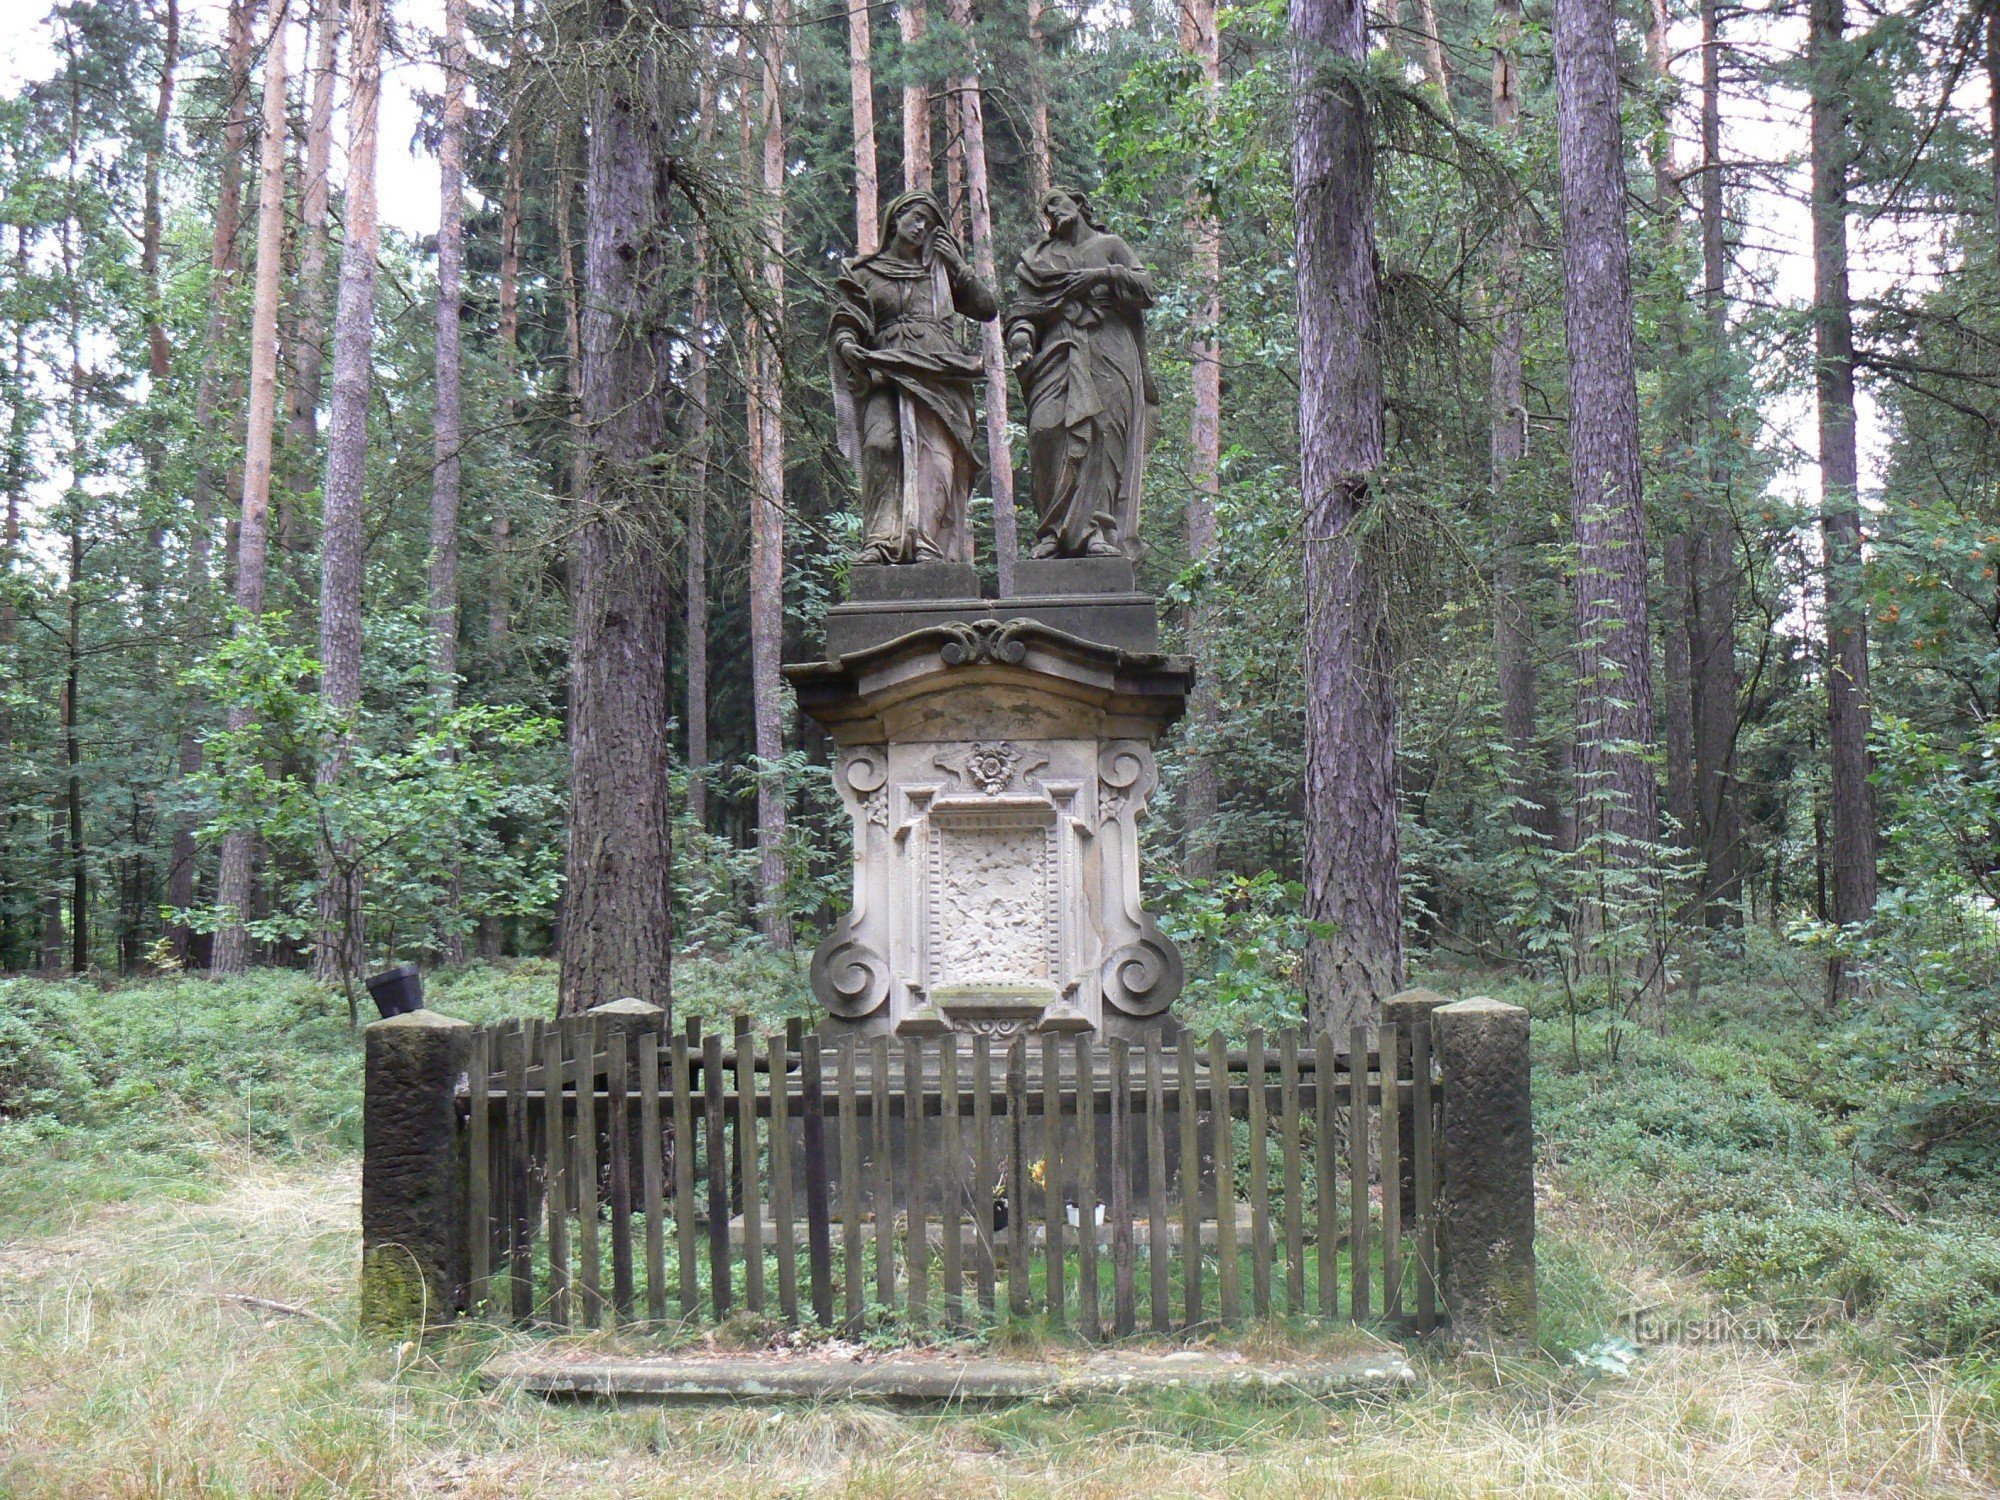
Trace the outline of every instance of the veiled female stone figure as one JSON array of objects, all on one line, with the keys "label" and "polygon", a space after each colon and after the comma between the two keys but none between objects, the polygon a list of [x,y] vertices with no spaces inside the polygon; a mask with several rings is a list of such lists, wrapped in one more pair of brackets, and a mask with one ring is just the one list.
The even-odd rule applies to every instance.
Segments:
[{"label": "veiled female stone figure", "polygon": [[1144,464],[1158,406],[1147,358],[1142,314],[1154,301],[1154,282],[1125,241],[1096,223],[1083,193],[1057,188],[1040,205],[1048,228],[1045,237],[1024,255],[1017,269],[1019,292],[1007,318],[1007,344],[1028,408],[1029,454],[1039,526],[1031,554],[1036,558],[1135,555]]},{"label": "veiled female stone figure", "polygon": [[835,394],[843,450],[858,471],[864,535],[857,561],[871,563],[972,562],[967,510],[974,471],[974,392],[983,375],[979,355],[961,346],[956,318],[990,321],[999,311],[993,291],[972,274],[934,196],[912,190],[895,198],[883,212],[882,250],[847,263],[837,286],[831,334]]}]

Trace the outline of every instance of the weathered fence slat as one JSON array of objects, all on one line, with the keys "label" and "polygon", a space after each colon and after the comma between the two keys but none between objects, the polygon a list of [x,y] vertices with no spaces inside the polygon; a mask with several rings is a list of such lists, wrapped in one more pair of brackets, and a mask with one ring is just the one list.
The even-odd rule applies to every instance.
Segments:
[{"label": "weathered fence slat", "polygon": [[1136,1330],[1135,1256],[1130,1161],[1130,1048],[1126,1038],[1114,1036],[1109,1043],[1111,1186],[1112,1193],[1111,1218],[1114,1285],[1114,1330],[1119,1337],[1128,1336]]},{"label": "weathered fence slat", "polygon": [[719,1031],[703,1038],[702,1075],[704,1106],[704,1163],[707,1179],[708,1227],[712,1309],[718,1321],[728,1316],[733,1299],[729,1238],[730,1204],[729,1155],[725,1131],[723,1036]]},{"label": "weathered fence slat", "polygon": [[677,1273],[680,1314],[684,1320],[693,1320],[699,1312],[698,1262],[695,1190],[696,1143],[690,1083],[691,1059],[688,1037],[674,1037],[670,1051],[674,1160]]},{"label": "weathered fence slat", "polygon": [[1216,1231],[1220,1297],[1220,1316],[1225,1325],[1241,1322],[1240,1269],[1235,1236],[1236,1214],[1233,1131],[1230,1104],[1229,1060],[1226,1040],[1219,1029],[1211,1034],[1209,1045],[1210,1124],[1215,1174]]},{"label": "weathered fence slat", "polygon": [[763,1221],[759,1157],[757,1093],[754,1041],[745,1016],[736,1030],[736,1108],[734,1160],[740,1196],[746,1308],[760,1314],[765,1308]]},{"label": "weathered fence slat", "polygon": [[790,1131],[791,1110],[790,1055],[785,1036],[773,1033],[767,1040],[769,1103],[768,1129],[773,1236],[776,1251],[780,1316],[790,1325],[797,1326],[799,1314],[796,1235]]},{"label": "weathered fence slat", "polygon": [[482,1027],[474,1035],[468,1073],[469,1084],[467,1146],[468,1289],[470,1306],[475,1313],[482,1312],[491,1301],[492,1203],[492,1146],[490,1136],[489,1074],[491,1029]]},{"label": "weathered fence slat", "polygon": [[1417,1257],[1416,1318],[1418,1333],[1429,1334],[1436,1322],[1437,1275],[1435,1221],[1436,1186],[1433,1121],[1431,1029],[1427,1023],[1413,1026],[1412,1045],[1413,1135],[1412,1139],[1414,1204],[1417,1215]]},{"label": "weathered fence slat", "polygon": [[1380,1060],[1379,1171],[1382,1188],[1381,1231],[1382,1255],[1382,1312],[1385,1318],[1394,1319],[1401,1314],[1401,1184],[1398,1027],[1393,1023],[1384,1023],[1378,1031],[1378,1055]]},{"label": "weathered fence slat", "polygon": [[622,1025],[613,1025],[607,1031],[606,1079],[608,1110],[608,1162],[613,1270],[613,1306],[618,1320],[629,1321],[633,1314],[635,1295],[632,1225],[630,1128],[628,1082],[631,1036]]},{"label": "weathered fence slat", "polygon": [[964,1279],[961,1230],[966,1195],[961,1137],[958,1037],[949,1035],[942,1039],[939,1054],[940,1128],[939,1157],[941,1240],[944,1317],[948,1326],[955,1329],[964,1326]]},{"label": "weathered fence slat", "polygon": [[1167,1167],[1162,1054],[1159,1033],[1148,1032],[1144,1047],[1145,1128],[1146,1132],[1149,1305],[1150,1326],[1154,1332],[1168,1332],[1171,1324],[1169,1230],[1167,1204]]},{"label": "weathered fence slat", "polygon": [[876,1301],[885,1310],[892,1309],[895,1302],[894,1200],[890,1122],[890,1042],[885,1035],[871,1039],[871,1118],[873,1145],[871,1209],[874,1218]]},{"label": "weathered fence slat", "polygon": [[1043,1133],[1042,1192],[1044,1214],[1045,1284],[1046,1307],[1051,1323],[1059,1327],[1064,1322],[1066,1307],[1065,1276],[1065,1214],[1064,1191],[1069,1179],[1063,1168],[1062,1097],[1060,1059],[1060,1038],[1053,1032],[1043,1032],[1041,1039]]},{"label": "weathered fence slat", "polygon": [[517,1323],[529,1320],[534,1312],[533,1283],[530,1163],[526,1079],[530,1050],[536,1034],[534,1021],[522,1022],[510,1035],[507,1045],[508,1102],[506,1115],[507,1129],[509,1220],[509,1264],[512,1316]]},{"label": "weathered fence slat", "polygon": [[569,1323],[569,1190],[566,1157],[571,1147],[568,1140],[563,1075],[565,1034],[559,1025],[545,1028],[542,1039],[543,1077],[557,1080],[552,1087],[545,1082],[543,1096],[544,1139],[543,1169],[550,1281],[547,1318],[559,1328]]},{"label": "weathered fence slat", "polygon": [[1097,1135],[1096,1048],[1089,1032],[1079,1032],[1072,1047],[1077,1100],[1077,1147],[1071,1179],[1078,1207],[1078,1325],[1085,1338],[1095,1340],[1101,1336],[1097,1170]]},{"label": "weathered fence slat", "polygon": [[584,1325],[597,1328],[603,1317],[598,1205],[600,1182],[596,1109],[597,1021],[586,1015],[570,1019],[571,1047],[577,1070],[574,1174],[579,1228],[577,1248],[581,1285],[577,1297]]},{"label": "weathered fence slat", "polygon": [[1299,1074],[1299,1029],[1287,1027],[1280,1040],[1280,1129],[1286,1276],[1286,1313],[1296,1318],[1304,1313],[1305,1263],[1303,1232]]},{"label": "weathered fence slat", "polygon": [[1336,1090],[1333,1040],[1330,1033],[1322,1030],[1314,1035],[1315,1057],[1315,1085],[1317,1200],[1317,1256],[1319,1313],[1329,1320],[1337,1315],[1338,1246],[1335,1183],[1338,1096]]},{"label": "weathered fence slat", "polygon": [[1262,1030],[1254,1027],[1247,1036],[1247,1061],[1250,1194],[1252,1215],[1251,1269],[1252,1273],[1252,1315],[1263,1319],[1271,1316],[1271,1247],[1268,1154],[1268,1130],[1264,1036]]},{"label": "weathered fence slat", "polygon": [[637,1042],[640,1093],[641,1210],[645,1221],[645,1267],[648,1320],[656,1324],[664,1322],[666,1314],[663,1158],[664,1141],[660,1103],[659,1038],[654,1029],[642,1031]]},{"label": "weathered fence slat", "polygon": [[1009,1048],[1006,1078],[1006,1111],[1008,1119],[1007,1217],[1008,1255],[1007,1259],[1009,1306],[1014,1315],[1024,1317],[1031,1312],[1030,1251],[1028,1240],[1027,1179],[1025,1124],[1027,1109],[1026,1039],[1016,1036]]},{"label": "weathered fence slat", "polygon": [[1369,1187],[1370,1163],[1367,1073],[1367,1027],[1358,1024],[1350,1027],[1348,1160],[1350,1212],[1349,1246],[1350,1266],[1350,1320],[1359,1323],[1367,1318],[1371,1300]]},{"label": "weathered fence slat", "polygon": [[992,1130],[992,1077],[991,1038],[981,1035],[973,1039],[974,1215],[976,1226],[974,1268],[978,1302],[983,1314],[991,1316],[996,1308],[995,1206],[998,1181]]},{"label": "weathered fence slat", "polygon": [[839,1043],[837,1057],[837,1111],[839,1135],[840,1189],[843,1247],[843,1279],[845,1314],[851,1332],[859,1333],[863,1324],[866,1303],[863,1260],[860,1124],[856,1108],[856,1065],[857,1043],[851,1039]]},{"label": "weathered fence slat", "polygon": [[1204,1320],[1203,1260],[1201,1242],[1201,1169],[1198,1123],[1195,1049],[1191,1033],[1183,1032],[1176,1049],[1179,1083],[1176,1105],[1181,1152],[1181,1174],[1184,1326],[1191,1330]]},{"label": "weathered fence slat", "polygon": [[[815,1319],[823,1329],[833,1327],[832,1257],[828,1163],[824,1121],[823,1039],[816,1033],[803,1033],[800,1039],[800,1069],[804,1118],[802,1132],[806,1188],[811,1291]],[[843,1120],[843,1131],[847,1131],[852,1121]],[[844,1179],[843,1194],[852,1179]]]},{"label": "weathered fence slat", "polygon": [[904,1208],[907,1310],[912,1323],[920,1326],[928,1320],[929,1288],[925,1122],[925,1081],[924,1040],[919,1035],[905,1038],[902,1073],[907,1173]]}]

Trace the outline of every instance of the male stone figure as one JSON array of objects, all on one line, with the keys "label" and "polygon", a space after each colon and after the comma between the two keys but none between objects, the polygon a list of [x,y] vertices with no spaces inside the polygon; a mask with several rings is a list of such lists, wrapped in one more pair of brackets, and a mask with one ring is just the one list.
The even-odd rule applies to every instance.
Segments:
[{"label": "male stone figure", "polygon": [[1057,188],[1041,204],[1048,233],[1022,257],[1017,270],[1019,293],[1005,324],[1010,361],[1018,375],[1028,409],[1029,455],[1039,525],[1031,556],[1038,558],[1137,556],[1139,507],[1145,461],[1159,405],[1147,358],[1142,312],[1154,303],[1154,281],[1123,239],[1102,229],[1081,192]]},{"label": "male stone figure", "polygon": [[973,561],[967,509],[975,468],[973,407],[982,368],[978,354],[963,347],[957,335],[956,316],[987,322],[999,311],[994,293],[970,271],[935,197],[913,190],[896,197],[883,212],[882,250],[847,264],[837,286],[831,336],[836,404],[843,450],[859,471],[864,536],[857,562],[879,564],[934,562],[969,564]]}]

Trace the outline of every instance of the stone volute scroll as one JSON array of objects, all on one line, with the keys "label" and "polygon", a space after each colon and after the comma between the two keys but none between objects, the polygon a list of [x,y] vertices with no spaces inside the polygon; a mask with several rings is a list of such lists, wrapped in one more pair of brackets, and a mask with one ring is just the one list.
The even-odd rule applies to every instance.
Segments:
[{"label": "stone volute scroll", "polygon": [[975,469],[974,395],[983,377],[980,355],[961,338],[961,327],[997,316],[995,292],[971,272],[935,197],[914,190],[895,197],[882,214],[882,250],[846,263],[838,282],[829,343],[838,430],[843,452],[857,472],[863,532],[857,562],[881,565],[936,563],[968,565],[974,560],[967,511]]},{"label": "stone volute scroll", "polygon": [[1146,458],[1157,419],[1158,399],[1149,364],[1143,315],[1155,299],[1154,280],[1125,241],[1099,224],[1084,193],[1057,187],[1040,204],[1046,235],[1022,257],[1017,270],[1018,292],[1006,318],[1006,347],[1025,399],[1033,499],[1039,520],[1031,555],[1036,558],[1137,557],[1139,511]]}]

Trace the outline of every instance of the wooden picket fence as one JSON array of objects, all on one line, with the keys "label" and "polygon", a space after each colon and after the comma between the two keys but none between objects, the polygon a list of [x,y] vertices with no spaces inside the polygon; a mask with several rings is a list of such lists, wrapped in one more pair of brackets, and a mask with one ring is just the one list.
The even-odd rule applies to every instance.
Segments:
[{"label": "wooden picket fence", "polygon": [[780,1035],[686,1030],[669,1038],[616,1017],[482,1027],[460,1099],[471,1309],[523,1325],[683,1324],[749,1313],[855,1331],[886,1318],[945,1328],[1036,1314],[1094,1339],[1138,1332],[1157,1332],[1275,1317],[1405,1321],[1426,1332],[1436,1323],[1439,1081],[1434,1077],[1428,1028],[1355,1030],[1344,1050],[1302,1029],[1139,1044],[1080,1035],[831,1039],[793,1025]]}]

